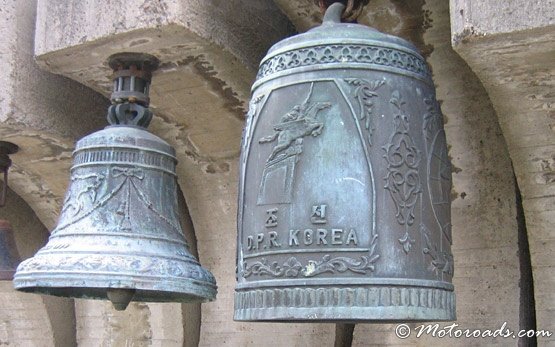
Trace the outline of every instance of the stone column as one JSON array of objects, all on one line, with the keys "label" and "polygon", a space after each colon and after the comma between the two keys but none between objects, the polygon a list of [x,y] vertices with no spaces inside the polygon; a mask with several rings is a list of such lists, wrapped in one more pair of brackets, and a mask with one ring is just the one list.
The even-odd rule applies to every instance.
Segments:
[{"label": "stone column", "polygon": [[[555,312],[555,258],[552,253],[555,246],[555,154],[555,95],[554,91],[555,71],[555,4],[551,1],[498,1],[488,2],[468,0],[464,1],[451,0],[452,45],[482,82],[497,113],[501,129],[506,140],[522,196],[529,242],[534,282],[535,307],[538,329],[554,330]],[[549,338],[538,337],[538,344],[545,345],[555,342],[555,333]]]}]

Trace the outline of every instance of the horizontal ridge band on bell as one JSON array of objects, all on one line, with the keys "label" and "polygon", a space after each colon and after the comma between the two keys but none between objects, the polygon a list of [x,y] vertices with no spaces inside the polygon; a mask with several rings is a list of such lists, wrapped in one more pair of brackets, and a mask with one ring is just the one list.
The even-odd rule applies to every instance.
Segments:
[{"label": "horizontal ridge band on bell", "polygon": [[330,45],[316,45],[308,47],[286,47],[283,51],[271,54],[262,61],[253,88],[272,77],[277,77],[280,72],[296,70],[300,68],[306,68],[310,70],[322,69],[323,67],[336,68],[344,64],[351,69],[358,65],[362,68],[389,71],[408,75],[422,80],[431,83],[431,78],[429,70],[423,58],[415,52],[391,47],[372,46],[367,44],[343,43]]},{"label": "horizontal ridge band on bell", "polygon": [[105,147],[104,150],[92,151],[88,149],[80,150],[74,152],[74,162],[71,170],[79,168],[96,165],[130,165],[134,167],[139,167],[147,169],[159,170],[175,176],[177,162],[174,157],[169,156],[156,152],[138,149],[128,150],[130,148],[120,148],[123,150],[118,150],[118,148],[112,148],[108,152]]},{"label": "horizontal ridge band on bell", "polygon": [[[454,285],[448,282],[428,280],[418,279],[383,278],[382,278],[347,278],[349,285],[380,286],[386,285],[395,286],[408,286],[432,288],[436,288],[448,290],[454,290]],[[307,278],[300,278],[298,279],[264,280],[262,280],[244,283],[238,283],[235,289],[240,290],[264,287],[292,287],[306,283]],[[310,278],[310,285],[328,285],[333,284],[333,278]]]},{"label": "horizontal ridge band on bell", "polygon": [[[174,159],[177,163],[177,159],[175,155],[164,151],[153,149],[148,147],[128,145],[123,145],[119,146],[116,144],[110,144],[109,148],[116,149],[133,149],[146,152],[155,153],[167,157]],[[103,144],[101,145],[93,145],[77,147],[72,154],[75,156],[75,154],[84,151],[88,151],[98,149],[105,149],[108,147]]]},{"label": "horizontal ridge band on bell", "polygon": [[237,291],[235,295],[235,320],[244,321],[303,321],[336,321],[340,320],[349,321],[385,322],[414,321],[444,321],[456,319],[455,304],[455,293],[444,289],[412,287],[382,286],[363,287],[353,286],[346,287],[335,287],[317,288],[297,287],[262,289],[255,289],[244,291]]},{"label": "horizontal ridge band on bell", "polygon": [[[88,288],[131,288],[141,291],[156,290],[166,292],[174,292],[178,295],[188,294],[184,290],[192,286],[200,286],[209,297],[215,296],[216,290],[215,279],[209,272],[201,268],[198,262],[191,258],[175,259],[168,259],[158,256],[141,256],[106,254],[68,254],[59,252],[55,254],[38,252],[36,256],[21,263],[14,280],[15,289],[24,290],[28,287],[40,287],[42,292],[57,295],[55,292],[65,287],[78,287],[79,283],[86,282]],[[139,302],[144,299],[136,298]]]},{"label": "horizontal ridge band on bell", "polygon": [[77,235],[81,237],[84,236],[92,236],[127,237],[132,236],[136,238],[154,241],[159,241],[171,243],[174,243],[178,245],[188,245],[184,240],[176,239],[172,239],[166,236],[157,236],[153,234],[145,234],[137,235],[136,233],[130,232],[126,233],[122,232],[110,232],[112,231],[100,232],[95,231],[93,232],[80,232],[78,233],[74,231],[70,232],[65,232],[54,229],[51,234],[50,240],[54,240],[58,238],[69,237],[73,237]]}]

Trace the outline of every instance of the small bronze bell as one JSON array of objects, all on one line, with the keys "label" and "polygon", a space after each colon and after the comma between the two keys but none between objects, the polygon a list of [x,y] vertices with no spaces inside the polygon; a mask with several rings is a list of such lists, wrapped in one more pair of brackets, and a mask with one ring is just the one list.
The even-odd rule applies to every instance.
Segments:
[{"label": "small bronze bell", "polygon": [[450,320],[455,319],[450,213],[451,174],[442,117],[426,62],[411,43],[358,24],[340,23],[344,5],[335,3],[328,8],[322,25],[307,32],[284,40],[273,46],[261,63],[253,90],[242,147],[238,221],[238,263],[235,302],[235,319],[249,321],[351,321],[374,322]]},{"label": "small bronze bell", "polygon": [[114,90],[108,114],[109,126],[78,141],[74,153],[69,187],[57,226],[52,232],[48,243],[32,258],[21,263],[14,278],[15,288],[25,292],[94,299],[109,299],[117,310],[124,310],[130,301],[157,302],[194,302],[215,300],[216,284],[213,275],[202,267],[188,251],[178,217],[175,150],[163,140],[145,130],[153,117],[148,108],[149,101],[148,94],[152,71],[158,67],[158,59],[149,55],[123,53],[111,57],[110,65],[114,70]]},{"label": "small bronze bell", "polygon": [[10,224],[7,220],[0,219],[0,281],[10,281],[12,280],[17,266],[20,262],[20,257],[16,247],[15,240],[13,235],[13,231]]},{"label": "small bronze bell", "polygon": [[[17,266],[20,262],[20,257],[16,245],[11,224],[6,220],[0,219],[0,281],[12,281]],[[4,141],[0,141],[0,171],[3,172],[3,185],[2,190],[0,193],[0,207],[5,206],[8,187],[8,170],[12,163],[9,155],[16,153],[19,149],[18,146],[10,142]]]}]

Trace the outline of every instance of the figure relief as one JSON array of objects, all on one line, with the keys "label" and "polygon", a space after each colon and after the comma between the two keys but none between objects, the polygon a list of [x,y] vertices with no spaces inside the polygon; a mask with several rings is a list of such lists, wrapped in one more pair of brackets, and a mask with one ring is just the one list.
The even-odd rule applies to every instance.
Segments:
[{"label": "figure relief", "polygon": [[316,102],[310,103],[309,100],[313,91],[314,84],[312,82],[309,93],[305,101],[301,104],[293,106],[293,108],[281,118],[280,122],[274,126],[275,134],[261,138],[258,143],[267,143],[275,141],[277,138],[277,143],[267,161],[269,163],[273,161],[280,153],[280,159],[287,157],[287,149],[294,143],[306,136],[311,135],[315,137],[321,134],[323,129],[324,123],[316,120],[319,111],[331,107],[331,103],[327,102]]},{"label": "figure relief", "polygon": [[314,83],[311,83],[307,98],[300,104],[294,105],[286,114],[281,117],[279,123],[273,126],[274,134],[260,138],[259,143],[264,144],[273,142],[277,140],[277,143],[272,150],[266,162],[263,173],[258,200],[258,205],[262,205],[280,203],[290,203],[291,199],[295,168],[302,150],[303,142],[303,138],[308,136],[317,137],[322,133],[324,126],[324,122],[317,119],[321,111],[331,107],[331,102],[310,101],[313,93]]}]

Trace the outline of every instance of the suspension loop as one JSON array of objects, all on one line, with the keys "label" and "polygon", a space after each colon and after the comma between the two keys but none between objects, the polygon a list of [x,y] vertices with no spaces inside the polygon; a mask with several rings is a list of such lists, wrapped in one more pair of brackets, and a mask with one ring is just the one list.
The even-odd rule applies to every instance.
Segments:
[{"label": "suspension loop", "polygon": [[330,5],[331,6],[334,3],[339,2],[345,5],[345,9],[341,17],[343,21],[348,22],[356,21],[358,17],[362,12],[364,7],[369,3],[369,0],[315,0],[316,6],[317,4],[324,13]]}]

